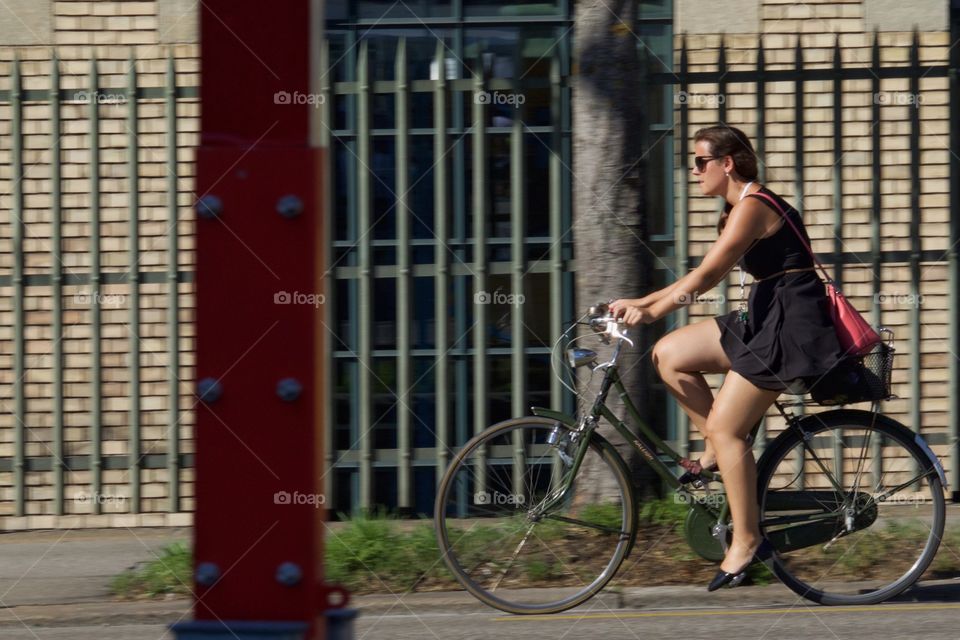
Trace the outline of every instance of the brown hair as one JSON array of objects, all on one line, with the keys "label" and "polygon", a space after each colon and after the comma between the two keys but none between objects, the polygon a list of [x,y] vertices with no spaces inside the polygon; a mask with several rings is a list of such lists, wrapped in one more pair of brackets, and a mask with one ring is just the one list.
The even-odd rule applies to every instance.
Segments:
[{"label": "brown hair", "polygon": [[[711,155],[720,158],[730,155],[733,161],[736,173],[740,178],[750,181],[756,180],[758,176],[757,156],[748,137],[740,129],[726,125],[720,125],[698,129],[694,135],[694,142],[705,141],[709,144]],[[717,225],[718,234],[722,231],[733,205],[727,203],[721,215]]]}]

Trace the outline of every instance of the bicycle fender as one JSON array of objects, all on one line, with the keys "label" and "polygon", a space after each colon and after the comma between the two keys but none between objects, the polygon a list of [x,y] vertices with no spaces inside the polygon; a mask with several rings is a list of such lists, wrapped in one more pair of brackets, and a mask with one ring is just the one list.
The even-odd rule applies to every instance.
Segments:
[{"label": "bicycle fender", "polygon": [[939,459],[929,446],[924,438],[919,433],[915,433],[915,442],[927,456],[933,466],[936,470],[941,481],[942,486],[945,490],[949,489],[948,484],[943,467]]},{"label": "bicycle fender", "polygon": [[913,441],[921,450],[928,459],[931,465],[936,471],[944,489],[948,487],[946,476],[941,462],[922,436],[895,420],[883,414],[878,414],[874,416],[873,412],[856,409],[837,409],[818,413],[808,414],[798,418],[789,428],[785,430],[772,442],[766,446],[763,453],[757,463],[758,471],[765,460],[769,451],[774,451],[779,440],[791,437],[791,432],[805,431],[804,427],[810,425],[810,430],[815,430],[814,425],[828,419],[841,419],[848,416],[866,420],[876,420],[895,430],[900,431],[906,441]]}]

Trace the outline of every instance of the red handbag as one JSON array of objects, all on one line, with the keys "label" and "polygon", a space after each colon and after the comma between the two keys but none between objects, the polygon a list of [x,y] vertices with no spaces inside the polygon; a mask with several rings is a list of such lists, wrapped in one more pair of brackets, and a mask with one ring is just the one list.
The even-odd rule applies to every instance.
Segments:
[{"label": "red handbag", "polygon": [[818,259],[796,226],[773,198],[764,193],[757,192],[749,195],[761,197],[772,204],[796,233],[798,237],[824,275],[831,316],[834,324],[839,343],[847,355],[862,355],[869,351],[877,344],[881,342],[881,337],[862,316],[835,285],[822,263]]}]

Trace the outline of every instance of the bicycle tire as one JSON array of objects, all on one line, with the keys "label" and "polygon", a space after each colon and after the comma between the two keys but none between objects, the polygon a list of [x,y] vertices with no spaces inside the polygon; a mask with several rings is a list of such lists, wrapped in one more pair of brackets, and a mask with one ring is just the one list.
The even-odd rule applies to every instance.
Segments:
[{"label": "bicycle tire", "polygon": [[[862,589],[860,593],[840,593],[827,586],[818,586],[798,575],[803,568],[787,561],[785,554],[777,552],[774,557],[774,572],[785,585],[800,596],[823,605],[851,605],[875,604],[890,599],[913,585],[923,574],[933,560],[942,538],[945,521],[945,503],[943,487],[936,466],[916,440],[916,434],[887,416],[860,410],[839,409],[805,416],[798,423],[781,434],[765,451],[758,464],[758,496],[762,533],[770,539],[774,527],[765,526],[764,522],[775,522],[772,504],[782,499],[771,486],[784,482],[773,478],[780,464],[791,451],[804,451],[804,466],[807,454],[815,449],[809,443],[826,436],[828,431],[833,434],[832,442],[840,444],[840,469],[838,485],[845,493],[838,492],[835,487],[826,491],[801,489],[796,495],[802,504],[823,503],[824,494],[852,497],[864,504],[862,512],[856,512],[865,519],[874,519],[861,530],[866,531],[874,525],[884,500],[878,502],[865,491],[861,493],[856,483],[849,492],[845,487],[846,479],[844,440],[843,430],[847,432],[847,439],[853,442],[855,430],[876,432],[880,436],[878,443],[895,443],[911,456],[912,462],[903,463],[905,471],[895,472],[909,474],[913,472],[909,464],[915,464],[920,473],[927,474],[915,484],[924,488],[923,495],[928,495],[932,516],[927,535],[921,528],[921,536],[926,535],[922,549],[907,571],[888,584]],[[862,458],[866,456],[867,443],[871,441],[872,435],[860,438]],[[881,461],[880,469],[870,472],[879,475],[881,481],[891,471],[884,471]],[[837,517],[837,522],[824,521],[824,526],[837,526],[841,518]],[[785,546],[784,539],[790,540],[788,535],[781,538],[781,546]],[[811,549],[817,545],[795,549]],[[804,495],[812,497],[804,501]],[[835,438],[840,431],[840,440]]]},{"label": "bicycle tire", "polygon": [[[461,553],[451,541],[451,531],[456,518],[448,517],[448,511],[455,502],[451,493],[464,477],[471,479],[477,470],[467,462],[484,444],[492,450],[496,439],[528,427],[542,431],[550,431],[559,426],[561,434],[569,435],[575,431],[569,425],[550,419],[532,416],[509,420],[493,425],[467,442],[452,460],[439,485],[435,504],[434,519],[436,536],[442,558],[459,583],[470,593],[489,606],[513,614],[545,614],[563,611],[583,603],[595,595],[613,578],[632,545],[636,535],[637,519],[633,487],[625,464],[614,447],[596,432],[592,432],[588,443],[589,451],[597,455],[611,472],[619,493],[622,511],[616,540],[610,540],[613,545],[609,561],[599,560],[603,567],[595,578],[568,593],[558,594],[556,589],[529,589],[519,588],[503,591],[483,585],[461,561]],[[509,549],[510,545],[501,543],[501,547]],[[552,473],[549,480],[551,486],[554,481]],[[527,511],[528,522],[532,509]],[[581,476],[582,468],[574,482]]]}]

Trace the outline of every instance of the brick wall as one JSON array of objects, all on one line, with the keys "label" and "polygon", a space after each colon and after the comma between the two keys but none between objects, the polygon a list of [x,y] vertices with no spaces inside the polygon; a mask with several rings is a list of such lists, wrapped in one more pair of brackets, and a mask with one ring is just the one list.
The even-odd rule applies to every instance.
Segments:
[{"label": "brick wall", "polygon": [[[62,255],[59,269],[63,279],[63,459],[91,454],[92,360],[91,322],[95,288],[87,280],[91,271],[91,59],[95,57],[99,79],[100,270],[105,274],[139,273],[139,337],[132,335],[129,283],[121,282],[100,286],[101,336],[102,455],[128,457],[131,419],[130,348],[133,340],[140,342],[140,390],[141,456],[167,454],[171,421],[166,268],[174,259],[183,281],[179,282],[179,415],[177,421],[181,456],[192,454],[194,261],[192,194],[200,108],[196,96],[176,99],[175,202],[171,211],[167,108],[164,96],[169,62],[172,57],[178,88],[200,87],[196,11],[189,2],[169,1],[65,1],[10,4],[20,27],[15,38],[0,39],[0,90],[10,89],[14,55],[21,59],[22,89],[28,93],[23,108],[23,222],[25,390],[24,440],[26,458],[53,457],[55,426],[53,395],[54,343],[50,276],[57,270],[51,242],[53,142],[50,105],[46,98],[32,101],[30,91],[50,89],[53,51],[60,59],[61,86],[69,94],[60,107]],[[52,470],[26,470],[26,516],[15,518],[13,458],[16,417],[14,413],[13,225],[12,110],[9,101],[0,102],[0,192],[4,214],[0,225],[0,357],[0,393],[5,407],[0,416],[0,460],[7,460],[0,481],[0,528],[190,524],[193,469],[180,469],[180,507],[171,513],[168,472],[164,467],[140,470],[141,498],[138,510],[130,501],[132,477],[127,469],[105,468],[102,472],[102,515],[92,515],[91,470],[66,470],[63,515],[57,517]],[[134,136],[128,124],[130,105],[120,92],[128,83],[132,58],[135,62],[139,91],[155,92],[137,101],[139,261],[130,265],[131,183],[128,161]],[[180,251],[170,256],[168,236],[175,226]]]}]

